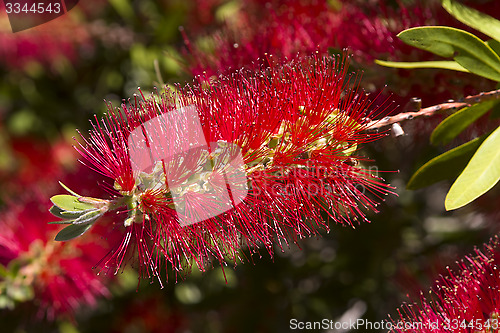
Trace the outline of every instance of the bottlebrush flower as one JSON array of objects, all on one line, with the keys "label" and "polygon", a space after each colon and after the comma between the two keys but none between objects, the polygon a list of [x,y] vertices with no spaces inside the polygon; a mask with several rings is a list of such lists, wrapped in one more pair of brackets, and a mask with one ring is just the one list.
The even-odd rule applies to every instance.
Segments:
[{"label": "bottlebrush flower", "polygon": [[46,194],[37,192],[16,201],[8,204],[0,215],[0,224],[2,228],[0,235],[0,266],[2,273],[0,277],[0,291],[1,307],[13,309],[17,302],[25,302],[35,309],[37,318],[51,320],[62,317],[73,318],[76,310],[83,306],[95,306],[99,298],[110,294],[102,278],[97,276],[90,268],[95,266],[106,252],[106,242],[98,232],[101,226],[97,227],[92,234],[73,242],[67,243],[52,241],[57,229],[56,225],[47,223],[54,219],[47,209]]},{"label": "bottlebrush flower", "polygon": [[358,218],[366,222],[365,211],[376,211],[377,201],[391,190],[378,176],[358,164],[367,160],[354,154],[360,144],[380,138],[382,134],[367,131],[368,118],[383,110],[368,111],[370,105],[365,94],[349,85],[357,83],[357,78],[347,75],[347,64],[337,58],[313,56],[254,72],[242,70],[209,83],[189,85],[146,97],[142,94],[120,110],[109,107],[109,113],[104,119],[95,122],[85,142],[77,148],[89,167],[113,180],[117,196],[109,200],[82,197],[68,189],[73,196],[54,196],[52,211],[70,225],[57,236],[62,241],[84,233],[106,211],[117,210],[123,218],[123,240],[104,262],[104,266],[120,269],[129,258],[136,257],[141,276],[159,276],[163,265],[171,266],[178,274],[195,263],[201,271],[214,260],[222,265],[229,261],[243,260],[246,256],[240,249],[250,249],[250,256],[263,246],[272,257],[274,244],[281,248],[301,238],[317,234],[319,229],[328,229],[328,221],[352,226]]},{"label": "bottlebrush flower", "polygon": [[405,305],[399,312],[401,320],[392,322],[393,328],[390,332],[454,332],[458,333],[473,332],[500,332],[499,314],[500,308],[500,278],[499,274],[500,254],[499,240],[496,236],[482,250],[476,249],[475,254],[469,255],[459,262],[457,270],[448,269],[449,273],[445,276],[440,276],[427,298],[422,295],[420,304]]}]

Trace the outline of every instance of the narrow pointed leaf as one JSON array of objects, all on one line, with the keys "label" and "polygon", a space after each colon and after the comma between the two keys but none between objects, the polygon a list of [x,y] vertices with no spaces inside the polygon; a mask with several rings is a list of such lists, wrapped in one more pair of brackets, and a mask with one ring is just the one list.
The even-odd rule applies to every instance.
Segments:
[{"label": "narrow pointed leaf", "polygon": [[76,219],[80,217],[90,211],[92,210],[85,210],[83,211],[73,212],[69,211],[65,211],[61,212],[62,217],[66,219]]},{"label": "narrow pointed leaf", "polygon": [[445,9],[453,16],[458,20],[467,25],[500,42],[500,21],[488,15],[466,6],[462,4],[452,0],[443,0],[442,4]]},{"label": "narrow pointed leaf", "polygon": [[459,64],[470,72],[496,81],[500,81],[500,58],[489,46],[476,36],[463,30],[448,27],[430,26],[407,29],[398,34],[398,37],[404,42],[415,47],[425,50],[446,58],[452,58]]},{"label": "narrow pointed leaf", "polygon": [[55,240],[58,241],[67,241],[75,238],[80,236],[86,232],[92,225],[93,224],[87,224],[79,225],[71,224],[63,229],[56,235]]},{"label": "narrow pointed leaf", "polygon": [[395,68],[411,69],[418,68],[436,68],[452,70],[466,72],[470,72],[455,61],[433,61],[411,62],[395,62],[391,61],[375,60],[378,65]]},{"label": "narrow pointed leaf", "polygon": [[73,222],[75,224],[90,224],[94,223],[97,219],[101,217],[104,214],[99,210],[92,210],[82,215]]},{"label": "narrow pointed leaf", "polygon": [[435,145],[440,144],[447,144],[478,119],[486,113],[494,106],[498,103],[497,99],[476,104],[462,109],[449,116],[440,123],[433,131],[430,138],[431,143]]},{"label": "narrow pointed leaf", "polygon": [[445,206],[446,210],[452,210],[462,207],[471,202],[492,188],[500,179],[500,127],[498,127],[481,145],[463,171],[452,186],[445,199]]},{"label": "narrow pointed leaf", "polygon": [[66,211],[70,211],[74,212],[91,209],[95,208],[95,207],[89,204],[80,202],[77,197],[70,195],[56,195],[51,198],[52,203],[61,209]]},{"label": "narrow pointed leaf", "polygon": [[79,197],[80,197],[82,196],[78,194],[73,191],[68,187],[60,181],[59,180],[59,184],[67,191],[74,196]]},{"label": "narrow pointed leaf", "polygon": [[73,224],[74,220],[63,220],[59,221],[56,221],[48,222],[48,224]]},{"label": "narrow pointed leaf", "polygon": [[463,171],[467,164],[474,154],[477,149],[489,134],[486,134],[448,151],[430,160],[417,170],[410,179],[407,185],[407,189],[414,190],[422,188],[447,179],[455,179]]}]

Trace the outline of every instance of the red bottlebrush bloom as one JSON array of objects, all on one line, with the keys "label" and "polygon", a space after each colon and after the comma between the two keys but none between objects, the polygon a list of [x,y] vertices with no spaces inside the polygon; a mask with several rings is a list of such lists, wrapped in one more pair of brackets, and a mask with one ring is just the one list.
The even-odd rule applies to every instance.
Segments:
[{"label": "red bottlebrush bloom", "polygon": [[459,262],[457,270],[448,269],[450,273],[439,278],[427,299],[422,295],[421,304],[405,305],[400,312],[401,321],[392,321],[393,328],[390,332],[430,332],[434,333],[445,332],[467,333],[472,332],[500,332],[499,318],[500,304],[500,278],[499,274],[500,256],[499,238],[495,237],[489,244],[484,246],[483,250],[476,249],[475,254],[469,255]]},{"label": "red bottlebrush bloom", "polygon": [[[222,264],[228,261],[243,260],[245,255],[239,250],[247,248],[253,253],[264,246],[272,257],[274,243],[280,247],[298,239],[317,234],[319,229],[328,229],[328,221],[350,225],[358,218],[365,221],[365,211],[376,210],[376,200],[391,190],[377,176],[357,164],[365,159],[355,154],[359,145],[380,138],[381,134],[366,131],[369,117],[382,110],[366,111],[370,106],[365,94],[349,85],[357,83],[355,78],[346,75],[347,65],[336,58],[309,57],[256,72],[242,70],[209,83],[190,85],[149,97],[142,97],[116,111],[111,108],[106,118],[95,123],[85,143],[78,148],[88,166],[113,180],[115,190],[120,194],[108,201],[77,196],[77,204],[87,209],[84,217],[66,221],[74,229],[92,225],[101,213],[122,208],[124,238],[105,262],[105,266],[122,267],[129,258],[136,256],[141,276],[159,276],[162,265],[171,266],[177,273],[195,263],[202,271],[213,259]],[[64,211],[64,204],[53,199],[54,204]]]},{"label": "red bottlebrush bloom", "polygon": [[57,229],[57,225],[47,224],[55,218],[48,212],[48,208],[45,202],[45,196],[39,193],[7,205],[0,215],[0,224],[2,228],[0,235],[0,266],[3,272],[0,278],[0,294],[2,298],[2,307],[13,308],[16,302],[29,302],[35,309],[37,318],[51,321],[62,317],[73,318],[76,310],[83,306],[95,306],[99,298],[110,294],[101,277],[96,276],[90,268],[95,266],[106,252],[105,240],[97,233],[101,226],[94,230],[93,234],[74,242],[65,243],[52,241]]}]

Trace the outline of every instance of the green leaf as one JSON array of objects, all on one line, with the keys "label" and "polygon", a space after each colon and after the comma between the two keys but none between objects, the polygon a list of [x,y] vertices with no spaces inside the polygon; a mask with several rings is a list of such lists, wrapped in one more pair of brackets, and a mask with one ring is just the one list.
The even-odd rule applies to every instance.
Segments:
[{"label": "green leaf", "polygon": [[95,207],[89,204],[80,202],[77,197],[70,195],[56,195],[51,198],[52,203],[58,207],[62,210],[74,212],[91,209],[95,208]]},{"label": "green leaf", "polygon": [[410,179],[407,185],[407,189],[414,190],[428,186],[443,180],[456,178],[464,169],[476,150],[487,137],[489,133],[472,140],[446,152],[430,160],[417,170]]},{"label": "green leaf", "polygon": [[92,225],[93,224],[81,224],[77,225],[75,224],[71,224],[63,229],[56,235],[55,240],[58,241],[67,241],[75,238],[80,236],[86,232]]},{"label": "green leaf", "polygon": [[67,191],[74,196],[79,197],[80,197],[82,196],[78,194],[73,191],[68,187],[60,181],[59,180],[59,184]]},{"label": "green leaf", "polygon": [[54,205],[53,205],[49,210],[50,213],[55,216],[61,218],[66,218],[61,213],[65,211]]},{"label": "green leaf", "polygon": [[493,187],[500,179],[500,127],[498,127],[480,146],[463,171],[452,186],[445,199],[445,206],[446,210],[452,210],[462,207],[479,197]]},{"label": "green leaf", "polygon": [[462,30],[448,27],[430,26],[407,29],[398,34],[398,37],[404,42],[410,45],[433,53],[443,57],[452,58],[459,64],[471,72],[495,81],[500,81],[500,57],[484,42],[474,35]]},{"label": "green leaf", "polygon": [[500,42],[497,41],[493,39],[486,41],[486,44],[496,53],[500,56]]},{"label": "green leaf", "polygon": [[104,213],[99,210],[92,210],[82,215],[73,222],[73,224],[91,224],[93,223],[103,215],[103,214]]},{"label": "green leaf", "polygon": [[500,42],[500,21],[488,15],[471,8],[452,0],[443,0],[442,6],[453,16],[458,20],[467,25]]},{"label": "green leaf", "polygon": [[48,224],[73,224],[74,220],[63,220],[59,221],[56,221],[48,222]]},{"label": "green leaf", "polygon": [[447,144],[474,122],[482,116],[498,103],[497,99],[476,104],[462,109],[454,113],[442,121],[433,131],[430,138],[431,143],[435,145],[440,144]]},{"label": "green leaf", "polygon": [[88,210],[76,212],[66,211],[54,205],[49,209],[50,213],[55,216],[64,219],[68,220],[69,219],[75,219],[79,217],[87,211]]},{"label": "green leaf", "polygon": [[61,215],[66,219],[76,219],[80,217],[87,212],[91,210],[84,210],[82,211],[77,212],[65,211],[61,212]]},{"label": "green leaf", "polygon": [[375,60],[375,63],[379,65],[388,67],[408,69],[421,68],[438,68],[459,71],[466,72],[470,72],[455,61],[433,61],[411,62],[396,62],[379,60]]}]

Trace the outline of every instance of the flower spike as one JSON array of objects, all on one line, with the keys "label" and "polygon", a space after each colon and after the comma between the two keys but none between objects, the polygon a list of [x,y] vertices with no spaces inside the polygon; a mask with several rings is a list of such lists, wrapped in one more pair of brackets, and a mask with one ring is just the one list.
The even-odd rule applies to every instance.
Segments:
[{"label": "flower spike", "polygon": [[356,219],[366,220],[365,211],[374,210],[392,188],[362,165],[366,159],[356,154],[360,145],[377,139],[386,134],[366,131],[371,117],[382,110],[367,111],[371,106],[365,94],[354,87],[358,78],[347,75],[347,64],[338,57],[321,57],[317,55],[262,69],[256,72],[241,70],[213,81],[193,84],[145,97],[142,93],[119,110],[112,110],[103,119],[94,123],[88,137],[77,149],[83,157],[83,163],[114,181],[115,198],[100,202],[78,197],[79,204],[94,206],[88,210],[82,209],[77,219],[67,218],[78,232],[97,221],[101,213],[117,209],[124,238],[103,262],[106,267],[113,267],[118,271],[131,258],[135,258],[142,276],[160,276],[163,266],[170,266],[177,273],[188,272],[194,262],[203,271],[215,260],[222,264],[245,259],[240,249],[249,249],[252,254],[264,247],[272,257],[274,244],[281,248],[302,238],[317,234],[320,229],[328,229],[328,221],[353,226]]}]

